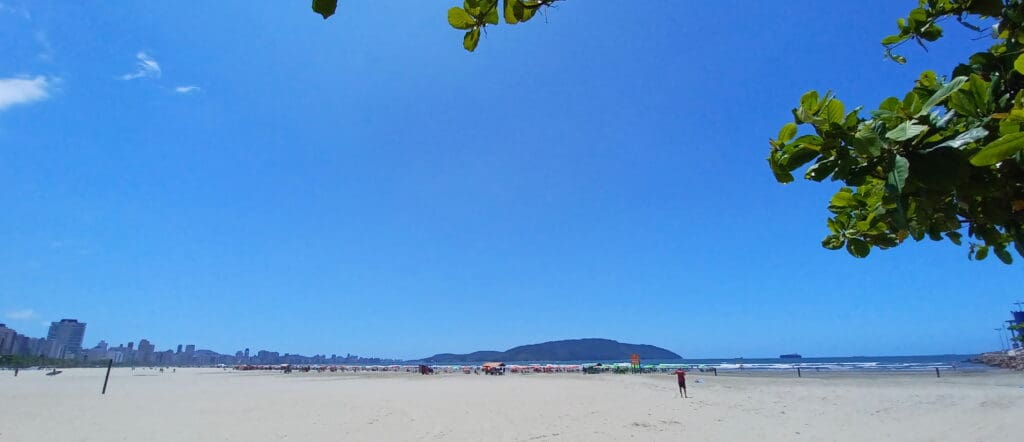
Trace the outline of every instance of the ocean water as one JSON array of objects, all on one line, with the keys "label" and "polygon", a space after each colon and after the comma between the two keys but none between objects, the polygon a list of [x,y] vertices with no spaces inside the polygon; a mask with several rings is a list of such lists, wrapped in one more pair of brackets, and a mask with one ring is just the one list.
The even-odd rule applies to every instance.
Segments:
[{"label": "ocean water", "polygon": [[[987,370],[992,368],[982,365],[966,361],[978,355],[923,355],[921,356],[882,356],[828,357],[806,357],[799,359],[766,358],[750,359],[745,358],[673,359],[642,360],[641,365],[682,365],[694,367],[715,368],[720,371],[743,370],[779,371],[800,368],[804,370],[833,371],[919,371],[939,369],[944,370]],[[616,364],[628,363],[628,360],[614,360],[610,361],[591,361],[549,362],[558,365],[589,363]],[[508,364],[547,364],[547,361],[504,361]]]}]

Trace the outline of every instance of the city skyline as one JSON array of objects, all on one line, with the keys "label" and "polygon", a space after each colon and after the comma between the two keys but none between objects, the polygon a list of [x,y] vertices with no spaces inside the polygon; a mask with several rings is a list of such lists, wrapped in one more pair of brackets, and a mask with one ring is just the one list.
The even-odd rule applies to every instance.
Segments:
[{"label": "city skyline", "polygon": [[158,351],[156,345],[145,338],[139,339],[137,347],[132,340],[112,348],[103,338],[95,346],[88,348],[82,347],[87,324],[74,319],[65,318],[51,323],[46,337],[35,338],[21,333],[5,324],[0,322],[0,356],[9,355],[32,357],[40,356],[52,359],[66,359],[86,363],[110,360],[119,365],[197,365],[278,364],[287,363],[296,364],[352,363],[390,362],[395,360],[376,357],[363,357],[347,353],[343,356],[322,354],[306,355],[260,349],[250,356],[250,348],[235,351],[233,355],[209,349],[197,348],[196,344],[177,344],[177,349]]}]

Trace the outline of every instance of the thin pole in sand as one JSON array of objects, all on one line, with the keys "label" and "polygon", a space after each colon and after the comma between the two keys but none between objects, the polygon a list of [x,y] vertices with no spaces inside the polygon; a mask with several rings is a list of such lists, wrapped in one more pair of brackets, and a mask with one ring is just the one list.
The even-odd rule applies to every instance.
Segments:
[{"label": "thin pole in sand", "polygon": [[104,382],[101,394],[104,395],[106,391],[110,373],[112,366],[113,360],[109,359],[108,365]]},{"label": "thin pole in sand", "polygon": [[717,367],[713,367],[714,376],[717,376],[718,375],[717,371]]},{"label": "thin pole in sand", "polygon": [[995,328],[994,330],[997,332],[1000,351],[1005,350],[1006,348],[1004,344],[1004,339],[1001,328]]},{"label": "thin pole in sand", "polygon": [[940,374],[939,368],[937,367],[933,368],[935,369],[936,377],[939,378],[941,377]]},{"label": "thin pole in sand", "polygon": [[798,378],[802,378],[801,370],[802,369],[798,367],[797,369],[798,377]]}]

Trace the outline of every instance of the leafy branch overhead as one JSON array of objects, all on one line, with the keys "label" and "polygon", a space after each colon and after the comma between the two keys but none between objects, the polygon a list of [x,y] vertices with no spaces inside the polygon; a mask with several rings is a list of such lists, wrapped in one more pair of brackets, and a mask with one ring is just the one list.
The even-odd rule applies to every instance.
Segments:
[{"label": "leafy branch overhead", "polygon": [[[465,0],[463,7],[451,7],[448,12],[448,23],[454,28],[466,31],[463,42],[464,49],[473,52],[478,44],[481,32],[487,25],[499,25],[498,0]],[[525,22],[533,18],[540,8],[553,4],[556,0],[502,0],[505,23],[513,25]]]},{"label": "leafy branch overhead", "polygon": [[779,183],[793,182],[792,173],[810,164],[804,171],[805,179],[821,182],[827,179],[845,184],[830,200],[829,232],[821,244],[827,249],[845,249],[855,257],[866,257],[874,247],[885,249],[902,244],[906,238],[945,240],[960,245],[965,233],[969,242],[968,257],[982,261],[991,253],[1005,263],[1013,263],[1011,248],[1024,257],[1024,61],[1024,0],[919,0],[919,7],[898,22],[899,33],[882,39],[888,57],[903,64],[906,58],[893,52],[900,44],[913,40],[922,45],[942,37],[941,20],[951,18],[981,33],[981,27],[971,24],[996,19],[993,29],[995,44],[955,67],[947,78],[926,70],[902,99],[892,96],[868,113],[859,108],[848,111],[843,103],[830,93],[807,92],[793,111],[794,122],[787,123],[770,143],[769,164]]},{"label": "leafy branch overhead", "polygon": [[[453,7],[449,9],[447,14],[448,22],[453,28],[466,31],[463,40],[463,47],[470,52],[474,51],[479,43],[481,32],[488,26],[498,25],[500,21],[499,12],[499,0],[465,0],[462,7]],[[502,13],[507,24],[513,25],[529,21],[542,8],[550,6],[560,0],[501,0]],[[326,19],[335,13],[338,0],[313,0],[311,9]]]}]

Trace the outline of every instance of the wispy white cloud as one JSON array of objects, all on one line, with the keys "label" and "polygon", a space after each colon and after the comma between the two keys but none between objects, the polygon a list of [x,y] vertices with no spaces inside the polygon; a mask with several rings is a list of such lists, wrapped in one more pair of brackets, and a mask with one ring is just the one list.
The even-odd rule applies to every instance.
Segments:
[{"label": "wispy white cloud", "polygon": [[48,62],[53,60],[54,51],[47,34],[43,31],[36,31],[34,34],[34,38],[42,51],[37,56],[39,60]]},{"label": "wispy white cloud", "polygon": [[72,239],[67,241],[61,240],[50,241],[49,248],[55,252],[62,253],[69,253],[86,256],[89,255],[94,255],[100,252],[100,249],[90,244],[90,241]]},{"label": "wispy white cloud", "polygon": [[5,78],[0,78],[0,112],[13,105],[32,103],[49,98],[54,81],[44,76],[37,76],[33,78],[23,78],[19,77]]},{"label": "wispy white cloud", "polygon": [[22,15],[21,16],[26,19],[31,19],[31,15],[27,8],[21,7],[23,8],[16,7],[6,3],[0,1],[0,13],[9,13]]},{"label": "wispy white cloud", "polygon": [[22,309],[18,310],[8,311],[5,315],[6,318],[12,320],[29,320],[37,318],[39,316],[31,309]]},{"label": "wispy white cloud", "polygon": [[200,87],[192,85],[182,85],[184,86],[179,86],[173,89],[175,92],[181,94],[190,94],[201,91]]},{"label": "wispy white cloud", "polygon": [[162,73],[160,66],[157,61],[143,51],[141,51],[136,54],[137,61],[136,65],[138,70],[132,73],[125,74],[120,77],[123,80],[131,80],[146,77],[152,77],[159,78]]}]

